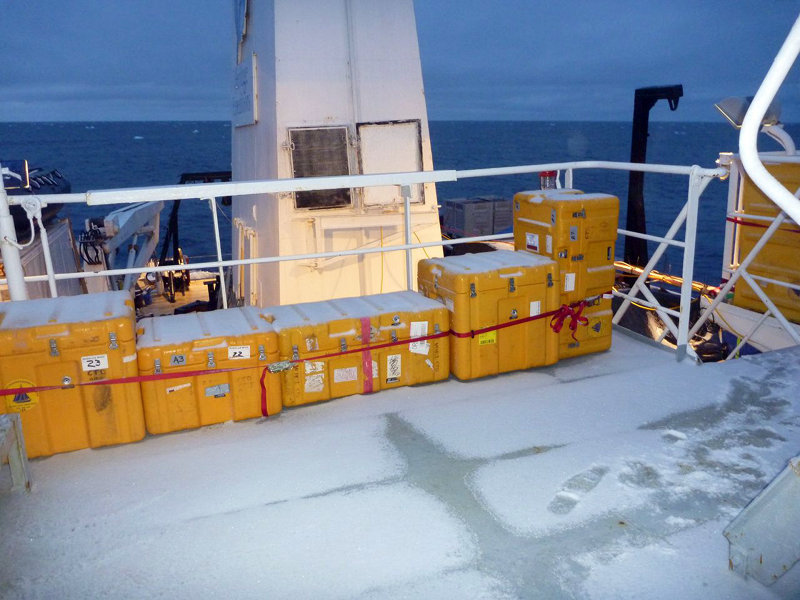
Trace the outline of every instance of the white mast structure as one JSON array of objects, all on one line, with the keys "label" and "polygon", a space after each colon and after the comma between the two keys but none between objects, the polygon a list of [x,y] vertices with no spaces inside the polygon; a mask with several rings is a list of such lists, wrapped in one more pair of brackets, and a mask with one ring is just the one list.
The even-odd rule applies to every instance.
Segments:
[{"label": "white mast structure", "polygon": [[[233,180],[254,180],[298,177],[419,171],[433,169],[413,0],[237,0],[237,62],[234,101],[232,164]],[[402,243],[404,236],[404,203],[399,186],[258,195],[234,199],[233,254],[238,258],[315,253]],[[234,287],[245,303],[263,306],[394,291],[407,288],[405,253],[395,252],[240,267],[234,275]],[[441,239],[435,186],[427,184],[412,186],[412,243],[435,241]],[[413,268],[421,257],[441,255],[440,248],[414,251]]]}]

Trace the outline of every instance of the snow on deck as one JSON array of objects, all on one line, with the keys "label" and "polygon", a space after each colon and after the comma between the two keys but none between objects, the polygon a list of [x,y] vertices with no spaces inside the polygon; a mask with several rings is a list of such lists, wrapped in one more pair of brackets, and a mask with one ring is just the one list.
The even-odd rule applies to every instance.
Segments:
[{"label": "snow on deck", "polygon": [[284,411],[280,416],[149,438],[138,444],[77,452],[32,461],[33,493],[0,493],[0,592],[2,598],[544,598],[616,598],[748,599],[797,598],[800,568],[795,568],[769,589],[730,572],[724,527],[800,450],[800,350],[788,350],[718,365],[677,364],[670,354],[618,333],[611,352],[563,361],[554,366],[468,382],[449,382],[387,391]]}]

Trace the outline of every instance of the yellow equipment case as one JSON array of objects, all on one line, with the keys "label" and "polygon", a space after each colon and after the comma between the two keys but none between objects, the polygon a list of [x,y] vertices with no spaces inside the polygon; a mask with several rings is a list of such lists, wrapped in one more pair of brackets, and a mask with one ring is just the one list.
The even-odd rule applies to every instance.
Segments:
[{"label": "yellow equipment case", "polygon": [[[765,232],[771,222],[747,218],[747,215],[777,217],[779,209],[750,179],[739,165],[738,181],[732,181],[730,185],[738,185],[737,212],[745,214],[734,222],[735,255],[734,263],[738,265],[750,252]],[[800,226],[787,219],[771,237],[747,269],[749,274],[800,286],[800,262],[797,258],[800,251]],[[762,289],[787,319],[800,323],[800,291],[768,282],[758,282]],[[747,282],[740,278],[736,283],[733,301],[733,305],[763,313],[766,307]],[[766,169],[793,193],[800,187],[800,164],[768,164]]]},{"label": "yellow equipment case", "polygon": [[186,373],[186,377],[145,381],[141,384],[145,418],[148,432],[155,434],[199,427],[231,420],[241,420],[277,414],[281,409],[280,377],[267,371],[267,365],[278,360],[276,332],[254,306],[223,310],[146,318],[138,323],[138,362],[141,375]]},{"label": "yellow equipment case", "polygon": [[421,293],[445,304],[451,313],[450,359],[451,373],[463,380],[555,363],[558,358],[558,337],[550,327],[551,316],[523,321],[559,308],[558,269],[556,261],[527,253],[500,250],[492,252],[421,260],[418,269],[418,286]]},{"label": "yellow equipment case", "polygon": [[[449,347],[446,338],[448,327],[448,312],[442,305],[413,292],[403,291],[355,298],[347,298],[274,307],[263,309],[278,335],[281,361],[293,361],[293,367],[283,371],[283,406],[293,406],[396,387],[437,381],[449,378]],[[429,336],[433,338],[414,341]]]},{"label": "yellow equipment case", "polygon": [[80,385],[137,375],[134,304],[129,292],[119,291],[75,296],[0,303],[0,387],[21,389],[62,385],[60,389],[25,392],[0,398],[0,412],[20,412],[27,451],[30,458],[75,450],[137,441],[144,437],[145,431],[139,383]]},{"label": "yellow equipment case", "polygon": [[611,346],[612,314],[610,292],[615,280],[614,258],[618,224],[619,202],[617,197],[605,194],[588,194],[575,190],[556,190],[528,191],[517,193],[514,198],[514,232],[515,248],[553,258],[558,263],[560,274],[560,303],[570,306],[577,316],[565,318],[560,334],[559,359],[606,350]]}]

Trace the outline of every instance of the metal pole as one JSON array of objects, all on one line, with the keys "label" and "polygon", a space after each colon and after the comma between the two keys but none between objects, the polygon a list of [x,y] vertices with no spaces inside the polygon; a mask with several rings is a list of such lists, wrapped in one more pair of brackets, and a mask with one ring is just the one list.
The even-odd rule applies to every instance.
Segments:
[{"label": "metal pole", "polygon": [[[136,258],[137,250],[136,248],[139,236],[140,235],[136,234],[131,238],[131,242],[129,248],[128,258],[126,264],[126,269],[132,269]],[[124,278],[122,288],[124,290],[129,290],[133,283],[134,273],[127,273]]]},{"label": "metal pole", "polygon": [[698,172],[699,168],[695,167],[690,177],[687,204],[687,216],[685,224],[685,245],[683,255],[682,283],[681,287],[680,316],[678,322],[678,333],[676,341],[677,351],[677,360],[680,361],[687,357],[688,339],[688,333],[690,321],[694,262],[695,254],[697,219],[699,204],[699,197],[702,190],[703,177]]},{"label": "metal pole", "polygon": [[40,239],[48,277],[48,281],[50,293],[53,298],[58,297],[57,288],[55,277],[55,273],[52,261],[49,245],[48,235],[41,216],[41,209],[39,209],[36,218],[39,227],[40,235]]},{"label": "metal pole", "polygon": [[[410,208],[411,192],[411,187],[404,184],[401,188],[401,192],[404,199],[405,212],[404,216],[405,224],[405,241],[406,245],[411,245],[411,212]],[[414,289],[413,272],[412,249],[408,248],[406,252],[407,289],[411,291]]]},{"label": "metal pole", "polygon": [[[221,244],[219,230],[216,203],[216,198],[209,198],[208,201],[209,201],[212,213],[218,261],[222,262]],[[218,269],[220,280],[220,288],[219,292],[222,298],[223,309],[228,309],[227,298],[227,289],[224,274],[224,268],[220,264]]]},{"label": "metal pole", "polygon": [[[2,256],[5,275],[8,282],[9,296],[12,301],[28,299],[24,278],[24,273],[21,262],[19,250],[16,245],[17,239],[13,220],[10,211],[4,184],[0,190],[0,252]],[[2,165],[0,165],[0,172],[2,172]]]}]

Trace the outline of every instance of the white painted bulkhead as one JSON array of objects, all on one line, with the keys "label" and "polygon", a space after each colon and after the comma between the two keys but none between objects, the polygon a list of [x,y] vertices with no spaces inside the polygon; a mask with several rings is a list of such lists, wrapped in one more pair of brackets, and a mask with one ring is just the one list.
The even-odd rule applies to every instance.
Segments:
[{"label": "white painted bulkhead", "polygon": [[[243,35],[239,34],[233,125],[232,168],[234,180],[270,179],[303,176],[416,171],[433,168],[413,4],[411,0],[240,0],[238,10],[247,12]],[[234,200],[234,257],[304,254],[403,243],[403,201],[399,188],[381,188],[250,196]],[[247,302],[263,306],[401,290],[407,286],[404,252],[364,256],[298,261],[239,268],[235,273],[234,287]],[[427,184],[412,191],[412,242],[435,241],[441,239],[435,187]],[[414,251],[413,263],[426,256],[441,256],[440,249]]]}]

